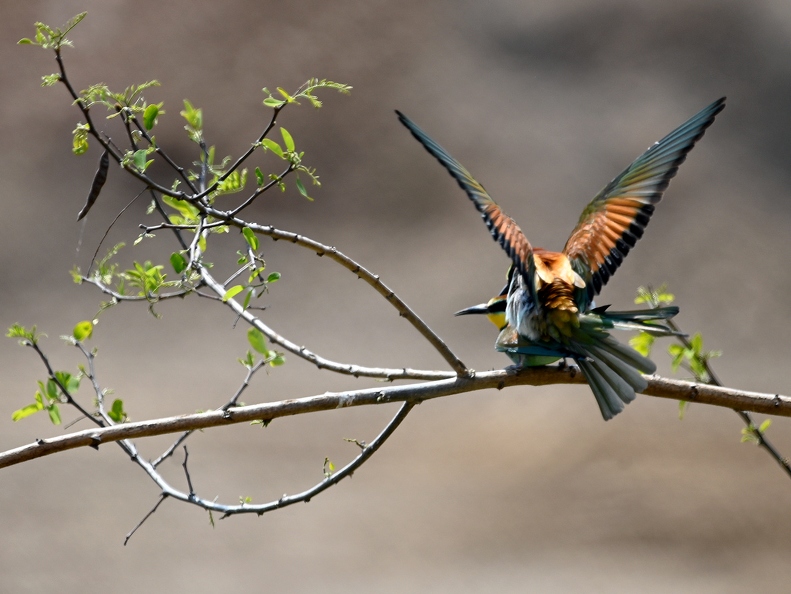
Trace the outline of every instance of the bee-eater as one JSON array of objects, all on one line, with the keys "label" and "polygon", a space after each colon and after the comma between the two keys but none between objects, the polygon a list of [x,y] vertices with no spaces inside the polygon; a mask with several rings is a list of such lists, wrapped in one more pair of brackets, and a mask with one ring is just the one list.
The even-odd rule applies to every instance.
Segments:
[{"label": "bee-eater", "polygon": [[705,108],[647,150],[597,194],[584,210],[561,253],[532,246],[514,220],[508,217],[467,170],[402,113],[395,112],[412,134],[447,170],[473,202],[493,236],[513,261],[508,282],[501,294],[487,303],[458,313],[485,313],[501,330],[496,343],[497,350],[505,352],[519,368],[549,364],[563,358],[572,358],[584,373],[606,421],[618,413],[648,385],[641,373],[653,373],[657,367],[653,362],[613,339],[607,331],[613,328],[651,329],[661,333],[673,333],[656,322],[677,314],[677,308],[620,312],[608,312],[606,307],[594,308],[593,301],[641,236],[670,181],[687,155],[724,107],[724,97]]}]

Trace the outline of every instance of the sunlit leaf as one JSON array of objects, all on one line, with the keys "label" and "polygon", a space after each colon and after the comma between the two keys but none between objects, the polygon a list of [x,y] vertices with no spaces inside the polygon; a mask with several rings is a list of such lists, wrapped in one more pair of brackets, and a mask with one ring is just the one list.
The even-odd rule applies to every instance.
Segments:
[{"label": "sunlit leaf", "polygon": [[287,151],[292,152],[295,150],[295,144],[293,139],[291,135],[285,128],[281,127],[280,129]]},{"label": "sunlit leaf", "polygon": [[179,252],[173,252],[170,257],[170,262],[175,272],[178,274],[182,273],[186,269],[187,265],[187,260],[183,254]]},{"label": "sunlit leaf", "polygon": [[253,230],[248,227],[243,227],[242,232],[248,244],[252,249],[253,251],[257,251],[259,247],[259,241]]},{"label": "sunlit leaf", "polygon": [[255,327],[251,327],[247,333],[248,341],[255,351],[265,356],[268,352],[265,337],[261,331]]},{"label": "sunlit leaf", "polygon": [[76,340],[81,342],[87,339],[92,335],[93,327],[93,322],[85,320],[87,321],[82,321],[75,325],[72,335]]},{"label": "sunlit leaf", "polygon": [[226,290],[225,294],[222,298],[222,302],[226,302],[233,297],[241,292],[245,288],[241,285],[235,285]]}]

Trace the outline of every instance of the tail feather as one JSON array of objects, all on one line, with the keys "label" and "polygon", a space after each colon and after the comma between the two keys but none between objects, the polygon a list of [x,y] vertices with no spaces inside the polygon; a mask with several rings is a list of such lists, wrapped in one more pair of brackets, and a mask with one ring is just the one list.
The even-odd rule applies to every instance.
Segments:
[{"label": "tail feather", "polygon": [[591,312],[613,320],[621,319],[631,321],[670,319],[679,313],[679,308],[676,306],[670,306],[655,308],[633,310],[613,311],[606,309],[610,306],[603,306],[589,311]]},{"label": "tail feather", "polygon": [[[632,367],[647,374],[653,374],[656,370],[656,364],[630,347],[622,344],[617,341],[608,335],[606,338],[598,342],[597,345]],[[644,385],[641,389],[645,389]]]},{"label": "tail feather", "polygon": [[603,324],[621,330],[644,331],[656,336],[683,336],[684,334],[671,328],[661,322],[670,319],[679,313],[679,308],[675,306],[636,310],[614,311],[609,311],[607,305],[590,310],[589,313],[600,317]]},{"label": "tail feather", "polygon": [[588,349],[594,360],[604,365],[615,373],[627,383],[631,387],[632,391],[643,391],[647,386],[647,382],[634,366],[603,348],[591,345]]},{"label": "tail feather", "polygon": [[[576,360],[586,377],[605,421],[609,420],[623,410],[626,402],[634,398],[634,393],[631,391],[631,398],[625,401],[615,388],[608,380],[602,372],[603,367],[594,364],[593,360],[583,359],[581,358]],[[623,386],[619,386],[622,392]]]},{"label": "tail feather", "polygon": [[646,390],[647,382],[641,373],[653,373],[657,368],[652,361],[629,347],[621,344],[609,335],[600,325],[588,324],[581,324],[578,335],[571,340],[576,344],[570,344],[577,354],[574,358],[585,374],[605,420],[609,419],[622,411],[626,404],[635,399],[635,393]]}]

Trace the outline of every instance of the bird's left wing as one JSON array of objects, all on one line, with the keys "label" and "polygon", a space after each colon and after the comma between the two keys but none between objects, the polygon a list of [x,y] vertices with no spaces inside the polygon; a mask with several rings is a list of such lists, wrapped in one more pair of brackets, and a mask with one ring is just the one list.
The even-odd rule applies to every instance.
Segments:
[{"label": "bird's left wing", "polygon": [[601,290],[643,233],[658,202],[687,155],[724,107],[724,96],[708,106],[648,149],[623,172],[608,184],[585,209],[563,250],[571,262],[573,268],[586,283],[585,294],[587,307]]}]

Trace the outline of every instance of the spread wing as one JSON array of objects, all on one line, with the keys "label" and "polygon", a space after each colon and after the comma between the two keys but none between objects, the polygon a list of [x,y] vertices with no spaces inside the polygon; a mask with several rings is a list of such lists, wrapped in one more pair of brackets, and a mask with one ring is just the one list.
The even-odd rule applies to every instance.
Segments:
[{"label": "spread wing", "polygon": [[513,219],[504,213],[488,194],[481,184],[476,181],[469,172],[444,149],[404,115],[400,112],[396,111],[400,121],[424,147],[432,155],[442,164],[474,203],[494,238],[503,248],[513,261],[514,265],[526,279],[532,278],[532,247],[522,231]]},{"label": "spread wing", "polygon": [[586,283],[586,302],[583,311],[601,290],[620,265],[624,258],[642,235],[654,211],[654,205],[659,202],[672,177],[676,175],[678,168],[724,106],[724,97],[705,108],[665,137],[650,147],[623,172],[608,184],[585,209],[563,250],[571,262],[574,269]]}]

